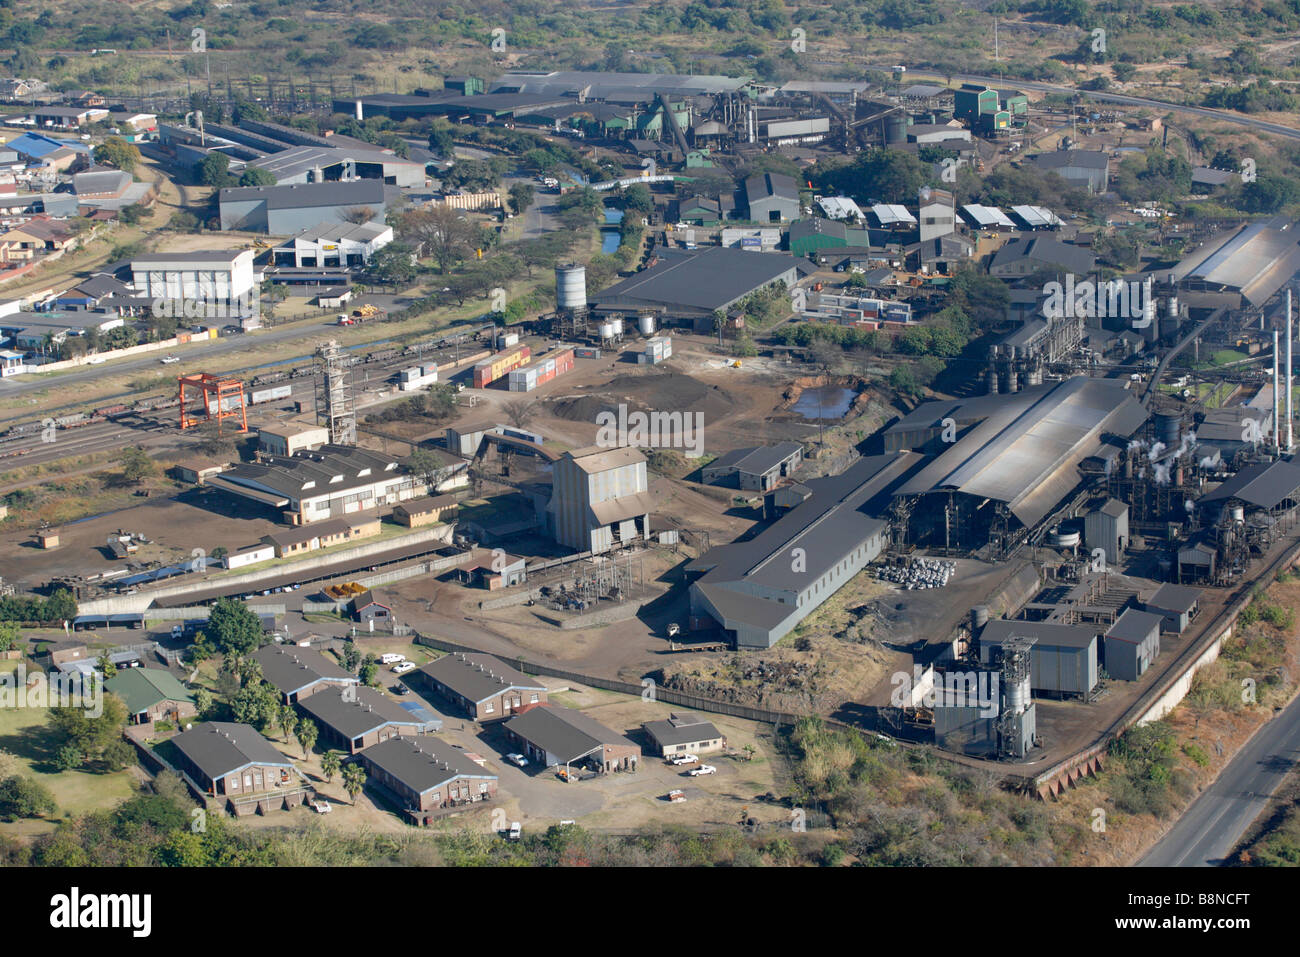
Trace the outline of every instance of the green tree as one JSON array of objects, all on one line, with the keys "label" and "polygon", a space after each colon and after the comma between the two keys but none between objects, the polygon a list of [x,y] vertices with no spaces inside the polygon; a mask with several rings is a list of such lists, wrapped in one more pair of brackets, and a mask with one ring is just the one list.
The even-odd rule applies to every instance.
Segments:
[{"label": "green tree", "polygon": [[360,667],[359,673],[359,677],[362,683],[368,686],[374,685],[377,677],[379,668],[376,656],[372,653],[368,653],[365,657]]},{"label": "green tree", "polygon": [[128,717],[125,704],[115,694],[102,693],[102,712],[98,715],[91,715],[84,706],[76,705],[50,708],[46,717],[61,740],[60,747],[67,745],[74,747],[83,757],[83,761],[99,759],[113,742],[119,740]]},{"label": "green tree", "polygon": [[65,744],[56,751],[53,763],[59,771],[68,771],[80,767],[85,761],[85,755],[79,748],[72,744]]},{"label": "green tree", "polygon": [[406,242],[393,242],[381,248],[373,254],[367,266],[368,271],[378,282],[398,286],[409,284],[417,276],[418,268],[414,260],[414,249]]},{"label": "green tree", "polygon": [[138,485],[145,479],[150,477],[157,473],[157,465],[144,449],[136,446],[127,446],[120,454],[118,460],[122,468],[122,474],[125,481]]},{"label": "green tree", "polygon": [[268,170],[258,167],[246,168],[238,179],[238,186],[243,187],[275,186],[277,182],[275,175]]},{"label": "green tree", "polygon": [[535,197],[535,189],[530,183],[519,182],[511,185],[508,195],[511,210],[517,215],[522,214],[533,204]]},{"label": "green tree", "polygon": [[42,784],[25,776],[15,775],[0,781],[0,819],[10,822],[24,818],[48,817],[58,809],[53,796]]},{"label": "green tree", "polygon": [[367,777],[366,770],[356,761],[346,764],[342,769],[342,776],[344,789],[351,801],[355,805],[357,797],[363,790]]},{"label": "green tree", "polygon": [[77,603],[71,591],[66,588],[58,588],[44,601],[40,616],[47,621],[69,621],[77,616]]},{"label": "green tree", "polygon": [[96,162],[113,166],[125,172],[132,173],[142,157],[138,148],[119,137],[109,137],[106,141],[94,149],[93,155]]},{"label": "green tree", "polygon": [[344,665],[349,672],[356,672],[357,668],[361,661],[361,653],[354,642],[349,642],[344,645],[343,656]]},{"label": "green tree", "polygon": [[339,772],[341,767],[341,760],[339,752],[333,750],[329,750],[321,757],[321,768],[326,778],[327,783],[332,783],[333,776]]},{"label": "green tree", "polygon": [[226,653],[241,657],[248,655],[261,645],[264,635],[260,620],[246,605],[234,598],[226,597],[216,600],[209,615],[207,630],[215,640],[217,647]]},{"label": "green tree", "polygon": [[104,651],[97,661],[97,666],[106,681],[114,678],[117,674],[117,667],[112,661],[108,652]]},{"label": "green tree", "polygon": [[210,152],[202,161],[195,165],[194,175],[200,184],[217,188],[229,185],[231,177],[229,170],[230,161],[227,155],[218,151]]}]

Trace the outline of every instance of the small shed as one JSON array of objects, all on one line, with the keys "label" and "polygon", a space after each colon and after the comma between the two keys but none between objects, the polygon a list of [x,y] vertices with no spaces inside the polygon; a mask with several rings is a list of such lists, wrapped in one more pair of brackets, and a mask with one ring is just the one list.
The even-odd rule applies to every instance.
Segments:
[{"label": "small shed", "polygon": [[1149,600],[1144,603],[1144,610],[1164,617],[1163,631],[1181,634],[1195,618],[1199,610],[1200,590],[1192,587],[1169,583],[1161,586]]},{"label": "small shed", "polygon": [[45,529],[37,532],[37,539],[39,546],[43,549],[53,549],[59,547],[60,543],[60,530],[56,529]]},{"label": "small shed", "polygon": [[1160,633],[1163,620],[1162,615],[1130,608],[1124,611],[1104,635],[1104,666],[1108,674],[1115,678],[1132,681],[1138,680],[1157,657],[1160,649]]}]

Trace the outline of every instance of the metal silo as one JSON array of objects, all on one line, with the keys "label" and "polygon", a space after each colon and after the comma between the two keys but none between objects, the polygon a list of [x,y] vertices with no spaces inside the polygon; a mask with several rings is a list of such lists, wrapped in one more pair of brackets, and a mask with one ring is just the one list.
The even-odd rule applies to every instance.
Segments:
[{"label": "metal silo", "polygon": [[565,264],[556,266],[556,287],[557,305],[560,310],[577,311],[585,310],[587,306],[585,275],[585,266],[578,264]]}]

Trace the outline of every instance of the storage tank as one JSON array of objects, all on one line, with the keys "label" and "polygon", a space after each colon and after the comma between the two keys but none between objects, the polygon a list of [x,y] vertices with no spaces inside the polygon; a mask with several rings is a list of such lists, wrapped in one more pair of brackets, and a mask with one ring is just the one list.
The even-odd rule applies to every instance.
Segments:
[{"label": "storage tank", "polygon": [[1244,522],[1244,506],[1240,505],[1232,505],[1229,512],[1231,521],[1239,524]]},{"label": "storage tank", "polygon": [[624,334],[624,320],[621,318],[612,318],[609,323],[613,330],[613,335],[620,336]]},{"label": "storage tank", "polygon": [[640,316],[638,320],[639,330],[642,335],[650,336],[655,332],[656,318],[654,314],[647,313]]},{"label": "storage tank", "polygon": [[1048,541],[1050,547],[1059,548],[1077,548],[1081,542],[1081,533],[1077,530],[1068,530],[1058,527],[1050,528]]},{"label": "storage tank", "polygon": [[615,337],[614,324],[609,322],[598,324],[598,335],[603,340],[611,339]]},{"label": "storage tank", "polygon": [[988,622],[990,617],[990,612],[987,605],[980,605],[972,608],[971,614],[973,631],[977,634]]},{"label": "storage tank", "polygon": [[1167,449],[1175,449],[1179,447],[1181,440],[1181,413],[1175,412],[1162,412],[1155,415],[1155,435],[1156,441],[1163,443]]},{"label": "storage tank", "polygon": [[908,121],[907,116],[901,112],[892,114],[885,119],[885,141],[890,144],[906,142]]},{"label": "storage tank", "polygon": [[1008,683],[1006,690],[1005,710],[1014,715],[1022,713],[1028,708],[1031,698],[1031,677],[1027,674],[1023,679]]},{"label": "storage tank", "polygon": [[585,309],[587,305],[585,278],[585,266],[578,264],[565,264],[556,266],[556,284],[557,306],[562,310],[576,311]]}]

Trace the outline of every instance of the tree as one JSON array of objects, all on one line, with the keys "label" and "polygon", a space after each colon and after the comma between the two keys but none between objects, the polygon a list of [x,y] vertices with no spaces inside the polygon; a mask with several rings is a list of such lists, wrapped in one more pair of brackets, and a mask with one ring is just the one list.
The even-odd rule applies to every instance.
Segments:
[{"label": "tree", "polygon": [[108,652],[104,651],[97,661],[97,666],[106,681],[114,678],[117,674],[117,667],[112,661]]},{"label": "tree", "polygon": [[197,716],[201,719],[210,712],[214,703],[214,699],[212,694],[207,688],[199,687],[194,693],[194,697]]},{"label": "tree", "polygon": [[535,189],[530,183],[519,182],[511,185],[508,192],[510,209],[517,215],[522,214],[533,204],[535,197]]},{"label": "tree", "polygon": [[374,207],[364,206],[351,207],[343,211],[343,221],[355,225],[363,225],[370,222],[376,218],[377,214]]},{"label": "tree", "polygon": [[66,588],[58,588],[45,601],[41,613],[43,620],[50,621],[70,620],[76,617],[77,611],[77,603],[71,591]]},{"label": "tree", "polygon": [[522,428],[536,415],[538,403],[535,399],[521,399],[506,401],[502,407],[509,421],[518,428]]},{"label": "tree", "polygon": [[335,774],[339,773],[341,766],[341,761],[339,752],[333,750],[329,750],[321,757],[321,768],[326,778],[327,783],[332,783],[332,779]]},{"label": "tree", "polygon": [[206,420],[199,426],[199,433],[198,450],[207,455],[232,455],[235,450],[235,438],[229,431],[221,431],[219,420]]},{"label": "tree", "polygon": [[127,719],[126,705],[116,695],[104,693],[101,714],[92,717],[83,706],[50,707],[47,717],[57,736],[63,738],[60,747],[71,746],[81,754],[83,761],[100,758],[113,742],[119,740]]},{"label": "tree", "polygon": [[359,677],[362,683],[369,686],[375,684],[378,673],[378,663],[377,659],[373,653],[368,653],[365,657],[361,665],[359,672]]},{"label": "tree", "polygon": [[226,653],[241,657],[249,654],[262,644],[263,630],[260,620],[247,606],[233,598],[225,597],[217,600],[209,615],[208,630],[215,640],[217,647]]},{"label": "tree", "polygon": [[24,776],[14,775],[0,782],[0,819],[11,822],[21,818],[47,817],[58,809],[51,792],[38,782]]},{"label": "tree", "polygon": [[357,762],[350,762],[342,768],[343,786],[351,801],[355,805],[357,797],[363,789],[367,778],[366,770]]},{"label": "tree", "polygon": [[268,170],[257,167],[252,167],[244,170],[238,181],[239,187],[250,187],[273,186],[277,185],[277,180],[274,174]]},{"label": "tree", "polygon": [[286,741],[292,738],[299,725],[299,717],[290,705],[286,705],[279,711],[278,722]]},{"label": "tree", "polygon": [[318,738],[319,730],[316,724],[309,719],[303,719],[298,727],[296,735],[298,741],[303,749],[304,755],[304,759],[308,758],[311,749],[315,744]]},{"label": "tree", "polygon": [[85,755],[79,748],[72,744],[65,744],[59,748],[55,754],[53,763],[59,771],[68,771],[80,767],[85,761]]},{"label": "tree", "polygon": [[101,760],[110,771],[120,771],[128,767],[136,761],[136,753],[133,747],[126,741],[119,738],[106,746],[101,755]]},{"label": "tree", "polygon": [[349,672],[355,672],[361,660],[361,654],[354,642],[349,642],[344,646],[343,657],[344,665]]},{"label": "tree", "polygon": [[480,240],[479,229],[458,210],[445,204],[410,211],[400,216],[395,231],[405,241],[413,246],[418,258],[432,257],[438,265],[440,273],[445,275],[451,267],[471,254]]},{"label": "tree", "polygon": [[228,185],[231,178],[229,171],[230,160],[227,155],[218,151],[214,151],[208,154],[203,160],[196,164],[194,171],[195,178],[202,184],[213,187],[222,187]]},{"label": "tree", "polygon": [[434,452],[421,448],[416,448],[407,459],[406,467],[409,473],[423,479],[428,477],[442,467],[442,461]]},{"label": "tree", "polygon": [[157,471],[156,464],[144,449],[136,446],[127,446],[120,455],[119,459],[124,480],[133,484],[139,485],[143,480],[154,475]]},{"label": "tree", "polygon": [[109,137],[105,142],[95,148],[93,155],[96,162],[113,166],[125,172],[132,173],[142,157],[138,148],[119,137]]},{"label": "tree", "polygon": [[368,264],[368,271],[379,282],[399,286],[409,284],[415,277],[418,271],[414,258],[414,251],[411,245],[403,242],[393,242],[381,248],[373,254]]}]

